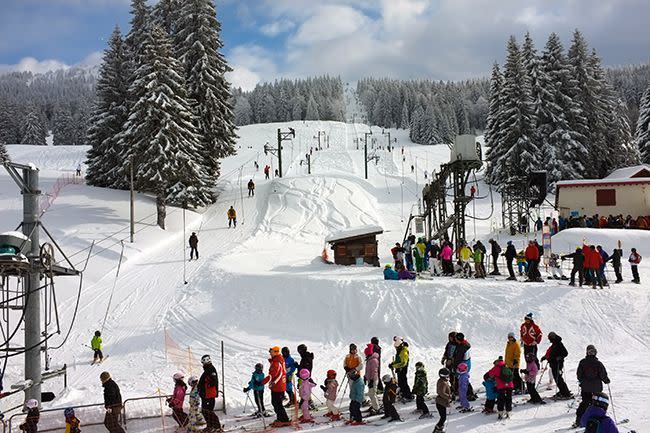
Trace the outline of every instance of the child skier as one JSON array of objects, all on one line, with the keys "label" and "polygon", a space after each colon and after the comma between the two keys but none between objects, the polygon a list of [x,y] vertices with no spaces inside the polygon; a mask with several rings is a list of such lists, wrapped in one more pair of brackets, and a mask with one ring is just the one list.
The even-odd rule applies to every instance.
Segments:
[{"label": "child skier", "polygon": [[517,253],[516,259],[518,268],[518,272],[520,276],[521,276],[528,273],[528,264],[523,250]]},{"label": "child skier", "polygon": [[593,393],[592,403],[581,417],[580,426],[585,428],[584,433],[620,433],[615,423],[606,413],[609,403],[608,395],[602,392]]},{"label": "child skier", "polygon": [[338,383],[336,379],[336,371],[332,370],[328,370],[326,379],[323,386],[322,384],[320,388],[324,391],[324,395],[326,400],[326,405],[329,411],[324,415],[330,417],[332,421],[339,420],[341,416],[337,407],[335,403],[337,395],[338,389]]},{"label": "child skier", "polygon": [[504,361],[500,358],[494,362],[494,367],[488,372],[489,376],[495,379],[497,392],[497,401],[498,419],[505,419],[509,418],[512,407],[512,393],[514,386],[512,381],[513,379],[513,373],[511,369],[507,367]]},{"label": "child skier", "polygon": [[347,373],[350,389],[350,403],[349,408],[351,420],[347,424],[354,425],[360,425],[365,424],[362,419],[361,406],[364,400],[364,382],[356,369],[352,369]]},{"label": "child skier", "polygon": [[379,385],[379,354],[374,351],[374,344],[369,344],[364,351],[364,355],[366,356],[366,365],[364,379],[368,387],[368,395],[371,407],[369,411],[369,415],[374,415],[379,413],[379,406],[376,395],[377,395],[377,389]]},{"label": "child skier", "polygon": [[100,330],[96,330],[94,336],[91,340],[91,348],[94,352],[94,356],[93,363],[99,362],[103,362],[102,344],[102,340]]},{"label": "child skier", "polygon": [[73,408],[67,408],[64,410],[64,414],[66,426],[65,433],[80,433],[80,419],[76,418],[75,413]]},{"label": "child skier", "polygon": [[195,376],[191,376],[188,380],[188,384],[191,388],[189,395],[189,418],[187,428],[189,433],[195,433],[201,430],[198,426],[203,423],[200,406],[200,398],[197,385],[198,385],[198,378]]},{"label": "child skier", "polygon": [[30,399],[25,402],[25,407],[27,411],[25,422],[19,425],[19,429],[24,431],[26,433],[38,433],[38,424],[40,417],[40,412],[38,406],[38,401],[34,399]]},{"label": "child skier", "polygon": [[173,417],[181,428],[186,427],[188,420],[188,416],[183,410],[183,405],[187,387],[183,380],[185,375],[179,372],[173,375],[174,384],[175,384],[172,396],[166,401],[173,412]]},{"label": "child skier", "polygon": [[419,419],[430,418],[431,416],[430,412],[424,400],[425,395],[428,393],[428,384],[427,375],[426,371],[422,362],[418,362],[415,364],[416,370],[415,375],[415,379],[413,387],[413,392],[416,396],[416,406],[418,411],[419,409],[422,413]]},{"label": "child skier", "polygon": [[453,395],[449,381],[450,371],[446,368],[441,368],[439,371],[439,377],[436,388],[437,390],[436,405],[440,418],[434,429],[433,433],[444,433],[444,427],[447,415],[447,408],[450,407],[453,399]]},{"label": "child skier", "polygon": [[473,411],[470,405],[467,397],[467,393],[469,384],[469,375],[468,368],[467,364],[463,362],[458,365],[457,368],[458,381],[460,406],[459,405],[460,412],[469,412]]},{"label": "child skier", "polygon": [[494,409],[497,397],[496,384],[495,380],[486,373],[483,377],[484,380],[482,384],[485,388],[486,394],[486,401],[482,413],[487,414],[491,414],[495,412]]},{"label": "child skier", "polygon": [[254,400],[257,407],[257,412],[254,413],[254,416],[258,417],[267,416],[264,406],[264,384],[262,383],[266,375],[263,371],[263,364],[259,363],[255,364],[255,369],[251,376],[248,386],[243,389],[244,393],[248,393],[252,388],[254,396]]},{"label": "child skier", "polygon": [[520,372],[524,374],[524,379],[526,383],[527,391],[531,398],[527,401],[530,403],[535,404],[546,404],[540,396],[536,389],[536,378],[539,370],[538,363],[536,356],[533,352],[530,352],[525,355],[526,369],[521,369]]},{"label": "child skier", "polygon": [[563,274],[561,266],[561,261],[559,255],[553,252],[550,257],[549,264],[549,269],[551,273],[552,278],[558,280],[563,280],[567,278]]},{"label": "child skier", "polygon": [[283,357],[285,362],[286,374],[286,392],[289,398],[289,401],[285,407],[292,407],[295,403],[295,396],[293,388],[294,384],[293,381],[295,372],[297,368],[297,364],[291,355],[288,347],[283,347],[281,351]]},{"label": "child skier", "polygon": [[301,382],[299,389],[301,399],[300,406],[302,411],[302,415],[299,420],[302,423],[310,423],[315,422],[310,413],[310,409],[309,404],[312,390],[316,385],[311,379],[309,370],[305,369],[300,369],[299,375]]},{"label": "child skier", "polygon": [[352,343],[349,346],[349,352],[346,356],[344,360],[344,369],[346,373],[353,369],[359,372],[363,370],[363,362],[361,358],[358,354],[358,350],[356,344]]},{"label": "child skier", "polygon": [[395,403],[397,395],[397,384],[394,378],[389,375],[384,375],[382,379],[384,386],[383,402],[384,412],[384,416],[381,418],[390,418],[390,421],[402,421],[395,407]]}]

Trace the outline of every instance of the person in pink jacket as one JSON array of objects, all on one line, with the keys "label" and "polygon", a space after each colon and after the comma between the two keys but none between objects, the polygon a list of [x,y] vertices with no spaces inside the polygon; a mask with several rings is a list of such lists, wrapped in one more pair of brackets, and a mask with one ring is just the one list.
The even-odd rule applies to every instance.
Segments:
[{"label": "person in pink jacket", "polygon": [[174,382],[175,384],[172,397],[167,400],[168,405],[172,409],[174,418],[181,428],[186,427],[188,422],[188,415],[183,410],[183,406],[187,388],[186,384],[184,382],[184,375],[180,372],[173,375]]},{"label": "person in pink jacket", "polygon": [[369,414],[371,416],[379,413],[379,406],[376,394],[379,381],[379,354],[374,351],[374,345],[369,343],[364,352],[365,357],[366,355],[366,365],[364,378],[368,387],[368,397],[369,397],[371,406]]},{"label": "person in pink jacket", "polygon": [[302,415],[299,420],[304,423],[308,423],[315,422],[310,413],[309,403],[311,396],[312,390],[316,385],[310,378],[310,372],[306,369],[301,369],[298,376],[302,379],[301,382],[299,391],[301,399],[300,405],[302,411]]},{"label": "person in pink jacket", "polygon": [[500,419],[509,418],[512,407],[512,394],[514,386],[513,381],[514,372],[505,365],[505,363],[501,356],[499,359],[494,362],[494,366],[488,373],[489,376],[494,378],[496,382],[498,418]]},{"label": "person in pink jacket", "polygon": [[443,275],[453,275],[453,265],[452,260],[453,254],[453,250],[448,242],[446,242],[443,247],[440,254],[440,258],[442,262]]}]

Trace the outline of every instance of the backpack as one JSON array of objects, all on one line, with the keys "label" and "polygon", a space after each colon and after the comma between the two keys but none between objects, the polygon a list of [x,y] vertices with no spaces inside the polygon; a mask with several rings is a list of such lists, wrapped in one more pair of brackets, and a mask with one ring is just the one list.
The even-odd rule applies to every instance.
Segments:
[{"label": "backpack", "polygon": [[584,432],[587,433],[600,433],[601,431],[601,422],[607,417],[605,416],[593,416],[588,419]]},{"label": "backpack", "polygon": [[501,368],[499,377],[502,381],[507,383],[512,381],[514,376],[513,373],[512,369],[504,365]]}]

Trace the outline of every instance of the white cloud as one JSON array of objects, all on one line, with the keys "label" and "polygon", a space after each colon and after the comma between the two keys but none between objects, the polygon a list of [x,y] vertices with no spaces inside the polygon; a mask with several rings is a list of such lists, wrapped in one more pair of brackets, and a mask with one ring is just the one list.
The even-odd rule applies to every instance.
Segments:
[{"label": "white cloud", "polygon": [[46,59],[40,61],[32,57],[25,57],[16,64],[11,65],[5,64],[0,64],[0,72],[23,72],[44,73],[50,71],[62,69],[68,69],[70,66],[61,61],[54,59]]},{"label": "white cloud", "polygon": [[232,72],[227,73],[227,79],[231,84],[235,88],[240,88],[245,91],[249,91],[254,89],[257,84],[261,82],[260,76],[256,73],[245,67],[241,66],[234,66]]},{"label": "white cloud", "polygon": [[274,61],[273,55],[263,48],[257,45],[249,44],[236,46],[232,49],[228,57],[228,60],[233,70],[227,77],[235,87],[240,87],[245,90],[251,90],[258,82],[272,80],[277,73],[277,67]]},{"label": "white cloud", "polygon": [[367,27],[371,21],[364,14],[349,6],[335,5],[325,5],[319,7],[314,14],[302,23],[291,39],[292,43],[300,45],[306,45],[318,42],[331,40],[347,36]]},{"label": "white cloud", "polygon": [[264,25],[260,28],[260,32],[269,37],[275,37],[282,33],[288,32],[292,30],[297,25],[293,22],[288,20],[279,20],[277,21],[271,22]]}]

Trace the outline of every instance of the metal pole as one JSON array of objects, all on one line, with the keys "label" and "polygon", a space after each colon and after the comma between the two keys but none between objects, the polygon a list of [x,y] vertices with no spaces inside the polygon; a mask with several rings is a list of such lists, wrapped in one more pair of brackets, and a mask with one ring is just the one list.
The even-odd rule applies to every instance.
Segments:
[{"label": "metal pole", "polygon": [[366,137],[364,145],[364,161],[365,177],[366,181],[368,178],[368,167],[367,148],[367,134]]},{"label": "metal pole", "polygon": [[221,354],[222,386],[222,394],[223,406],[224,414],[227,414],[226,400],[225,391],[225,372],[224,351],[224,343],[222,339],[221,342]]},{"label": "metal pole", "polygon": [[308,171],[308,174],[311,174],[311,155],[307,154]]},{"label": "metal pole", "polygon": [[27,293],[25,308],[25,346],[26,350],[25,355],[25,379],[32,381],[33,385],[25,391],[25,399],[36,399],[40,405],[41,397],[41,359],[40,355],[41,349],[40,311],[41,303],[39,288],[40,272],[38,267],[40,243],[39,236],[39,198],[40,194],[38,170],[34,168],[23,168],[23,175],[25,187],[23,193],[23,233],[27,236],[31,236],[31,250],[29,254],[30,269],[25,286]]},{"label": "metal pole", "polygon": [[130,243],[134,243],[134,175],[133,158],[131,155],[130,162]]},{"label": "metal pole", "polygon": [[282,164],[282,140],[281,131],[278,127],[278,164],[279,176],[281,179],[283,175]]}]

